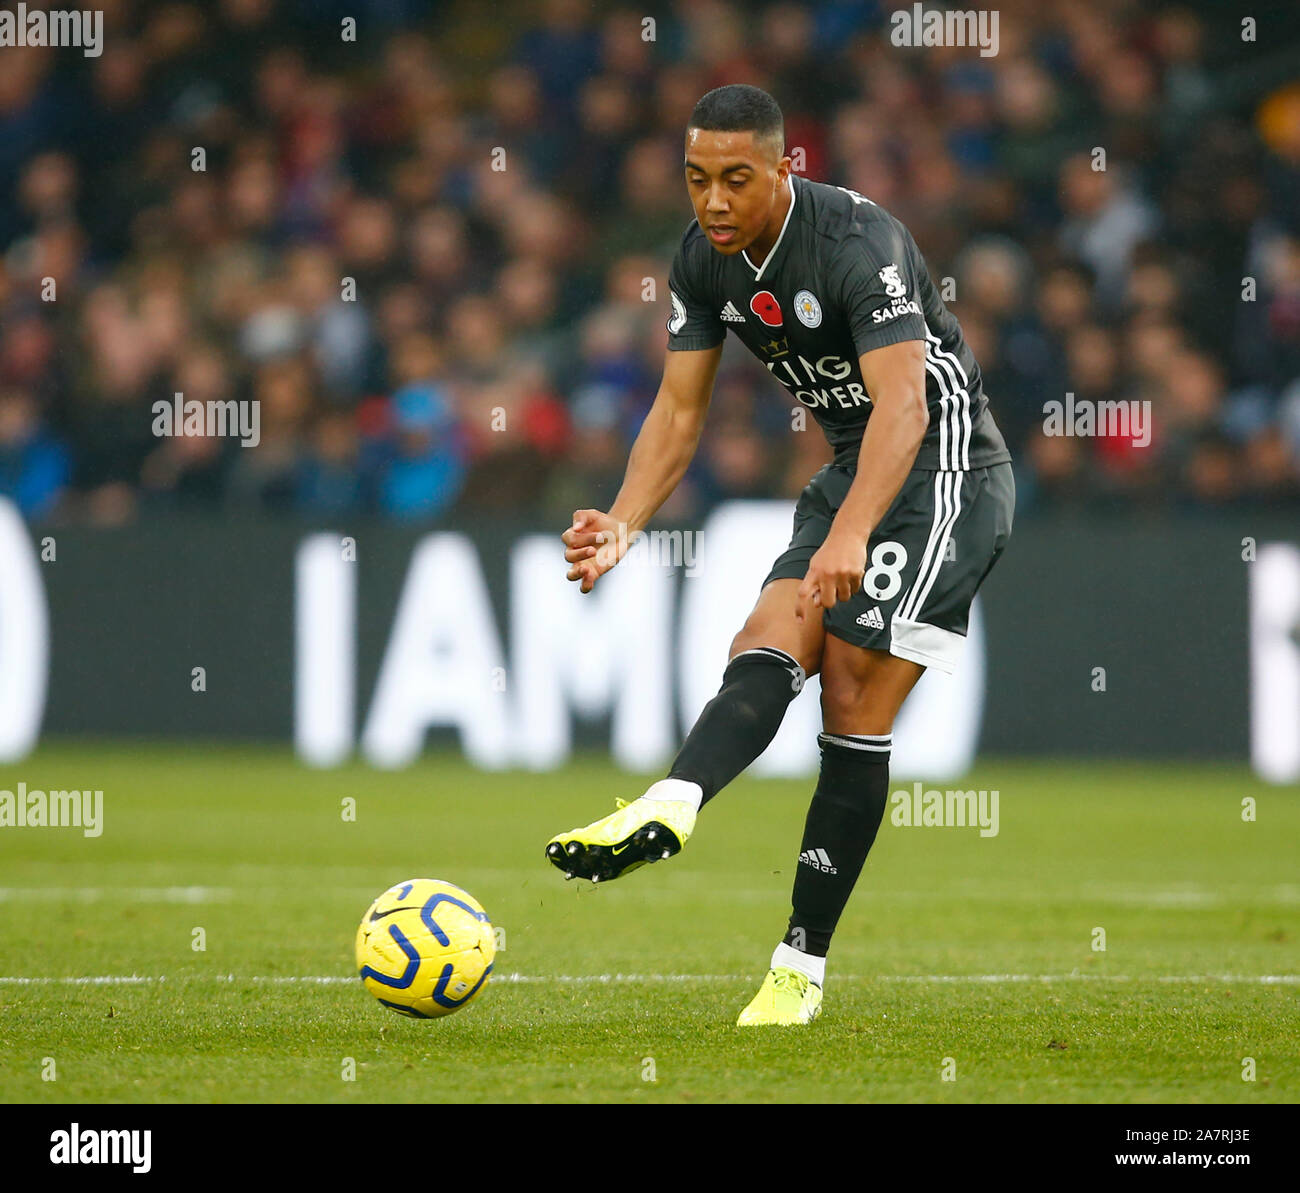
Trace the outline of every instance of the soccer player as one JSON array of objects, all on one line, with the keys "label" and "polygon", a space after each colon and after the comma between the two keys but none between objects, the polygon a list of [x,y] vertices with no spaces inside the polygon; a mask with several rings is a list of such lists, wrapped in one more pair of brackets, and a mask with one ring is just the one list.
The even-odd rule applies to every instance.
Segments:
[{"label": "soccer player", "polygon": [[821,674],[820,772],[806,820],[793,888],[791,917],[759,992],[738,1018],[739,1026],[808,1024],[819,1013],[829,943],[878,831],[887,800],[892,725],[900,707],[927,666],[951,672],[962,650],[972,599],[1009,539],[1015,497],[1009,453],[987,407],[978,366],[931,280],[908,229],[866,196],[792,175],[780,109],[770,94],[749,85],[727,85],[706,93],[693,110],[685,139],[685,180],[695,213],[671,265],[667,351],[661,387],[632,449],[623,485],[609,511],[580,509],[563,535],[570,578],[589,593],[678,485],[697,447],[727,329],[737,335],[795,400],[810,410],[834,449],[834,461],[815,474],[797,502],[790,545],[774,562],[751,613],[732,643],[720,690],[704,708],[665,777],[611,815],[549,841],[546,856],[569,876],[604,882],[681,851],[693,830],[698,810],[766,749],[808,674]]}]

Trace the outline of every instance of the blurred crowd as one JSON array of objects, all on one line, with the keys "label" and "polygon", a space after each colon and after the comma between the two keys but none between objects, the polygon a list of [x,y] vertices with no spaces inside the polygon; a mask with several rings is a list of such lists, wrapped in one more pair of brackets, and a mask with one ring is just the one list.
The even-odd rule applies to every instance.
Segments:
[{"label": "blurred crowd", "polygon": [[[786,112],[788,146],[805,176],[858,189],[904,220],[952,299],[1015,457],[1022,508],[1300,502],[1300,71],[1274,26],[1243,42],[1234,6],[1141,5],[1120,0],[1022,0],[1000,4],[999,52],[892,46],[887,4],[693,0],[628,7],[567,0],[482,5],[404,0],[237,0],[107,3],[102,57],[67,49],[0,49],[0,489],[32,519],[119,523],[156,508],[432,519],[491,511],[565,520],[576,506],[608,507],[661,373],[669,262],[691,214],[681,171],[683,129],[694,102],[710,87],[743,80],[770,89]],[[664,515],[692,519],[728,497],[793,496],[829,454],[814,423],[796,432],[785,393],[733,340],[726,351],[701,451]],[[1074,398],[1150,402],[1152,442],[1044,435],[1044,403]],[[152,407],[179,392],[189,401],[259,401],[261,439],[154,435]]]}]

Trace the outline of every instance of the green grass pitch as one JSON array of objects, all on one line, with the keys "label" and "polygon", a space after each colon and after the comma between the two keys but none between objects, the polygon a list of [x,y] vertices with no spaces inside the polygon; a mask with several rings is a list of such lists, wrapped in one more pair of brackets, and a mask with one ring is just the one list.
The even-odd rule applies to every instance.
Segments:
[{"label": "green grass pitch", "polygon": [[[601,815],[645,784],[591,757],[548,775],[478,773],[446,754],[394,775],[358,766],[312,773],[279,749],[55,746],[0,771],[0,788],[103,788],[105,832],[91,840],[75,829],[0,828],[0,1099],[33,1102],[204,1101],[968,1101],[1295,1102],[1300,1085],[1298,795],[1256,783],[1242,768],[983,761],[961,786],[1000,791],[1000,832],[884,826],[831,951],[823,1015],[810,1029],[735,1029],[782,930],[810,783],[741,778],[706,809],[685,854],[604,887],[565,882],[542,855],[548,836]],[[350,952],[356,923],[371,898],[399,879],[441,877],[473,892],[506,935],[494,975],[475,1004],[440,1022],[411,1022],[382,1009],[356,981]],[[1244,797],[1258,801],[1255,822],[1242,821]],[[344,798],[356,798],[356,821],[343,819]]]}]

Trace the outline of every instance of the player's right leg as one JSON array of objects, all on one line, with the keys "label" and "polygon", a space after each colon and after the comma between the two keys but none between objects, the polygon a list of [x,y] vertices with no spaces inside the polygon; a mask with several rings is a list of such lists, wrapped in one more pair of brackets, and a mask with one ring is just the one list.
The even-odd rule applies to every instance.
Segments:
[{"label": "player's right leg", "polygon": [[732,642],[720,690],[702,710],[665,779],[653,784],[643,796],[589,825],[556,836],[547,844],[547,858],[569,876],[604,882],[680,851],[692,833],[699,808],[765,751],[778,730],[789,703],[801,689],[807,675],[818,673],[824,638],[821,617],[798,622],[795,617],[796,595],[801,579],[781,576],[766,583],[744,627]]},{"label": "player's right leg", "polygon": [[926,667],[952,672],[961,654],[974,596],[1009,542],[1014,512],[1014,481],[1009,463],[963,473],[913,471],[868,541],[869,565],[861,590],[823,615],[827,636],[820,670],[824,731],[819,738],[822,765],[806,820],[796,872],[789,929],[774,952],[765,984],[737,1022],[742,1026],[809,1023],[818,1013],[830,941],[875,839],[888,802],[893,720]]}]

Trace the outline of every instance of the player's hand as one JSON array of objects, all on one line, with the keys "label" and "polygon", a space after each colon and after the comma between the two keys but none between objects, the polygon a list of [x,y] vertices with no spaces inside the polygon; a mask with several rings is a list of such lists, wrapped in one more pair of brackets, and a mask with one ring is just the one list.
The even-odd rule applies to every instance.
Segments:
[{"label": "player's hand", "polygon": [[813,608],[832,609],[838,602],[850,600],[862,585],[867,561],[867,542],[854,536],[838,534],[833,529],[811,559],[805,577],[797,591],[796,620],[803,623]]},{"label": "player's hand", "polygon": [[597,579],[615,566],[627,551],[629,544],[629,536],[626,526],[619,523],[607,513],[592,509],[575,510],[572,525],[560,536],[566,546],[565,559],[572,565],[566,579],[581,582],[581,593],[591,592]]}]

